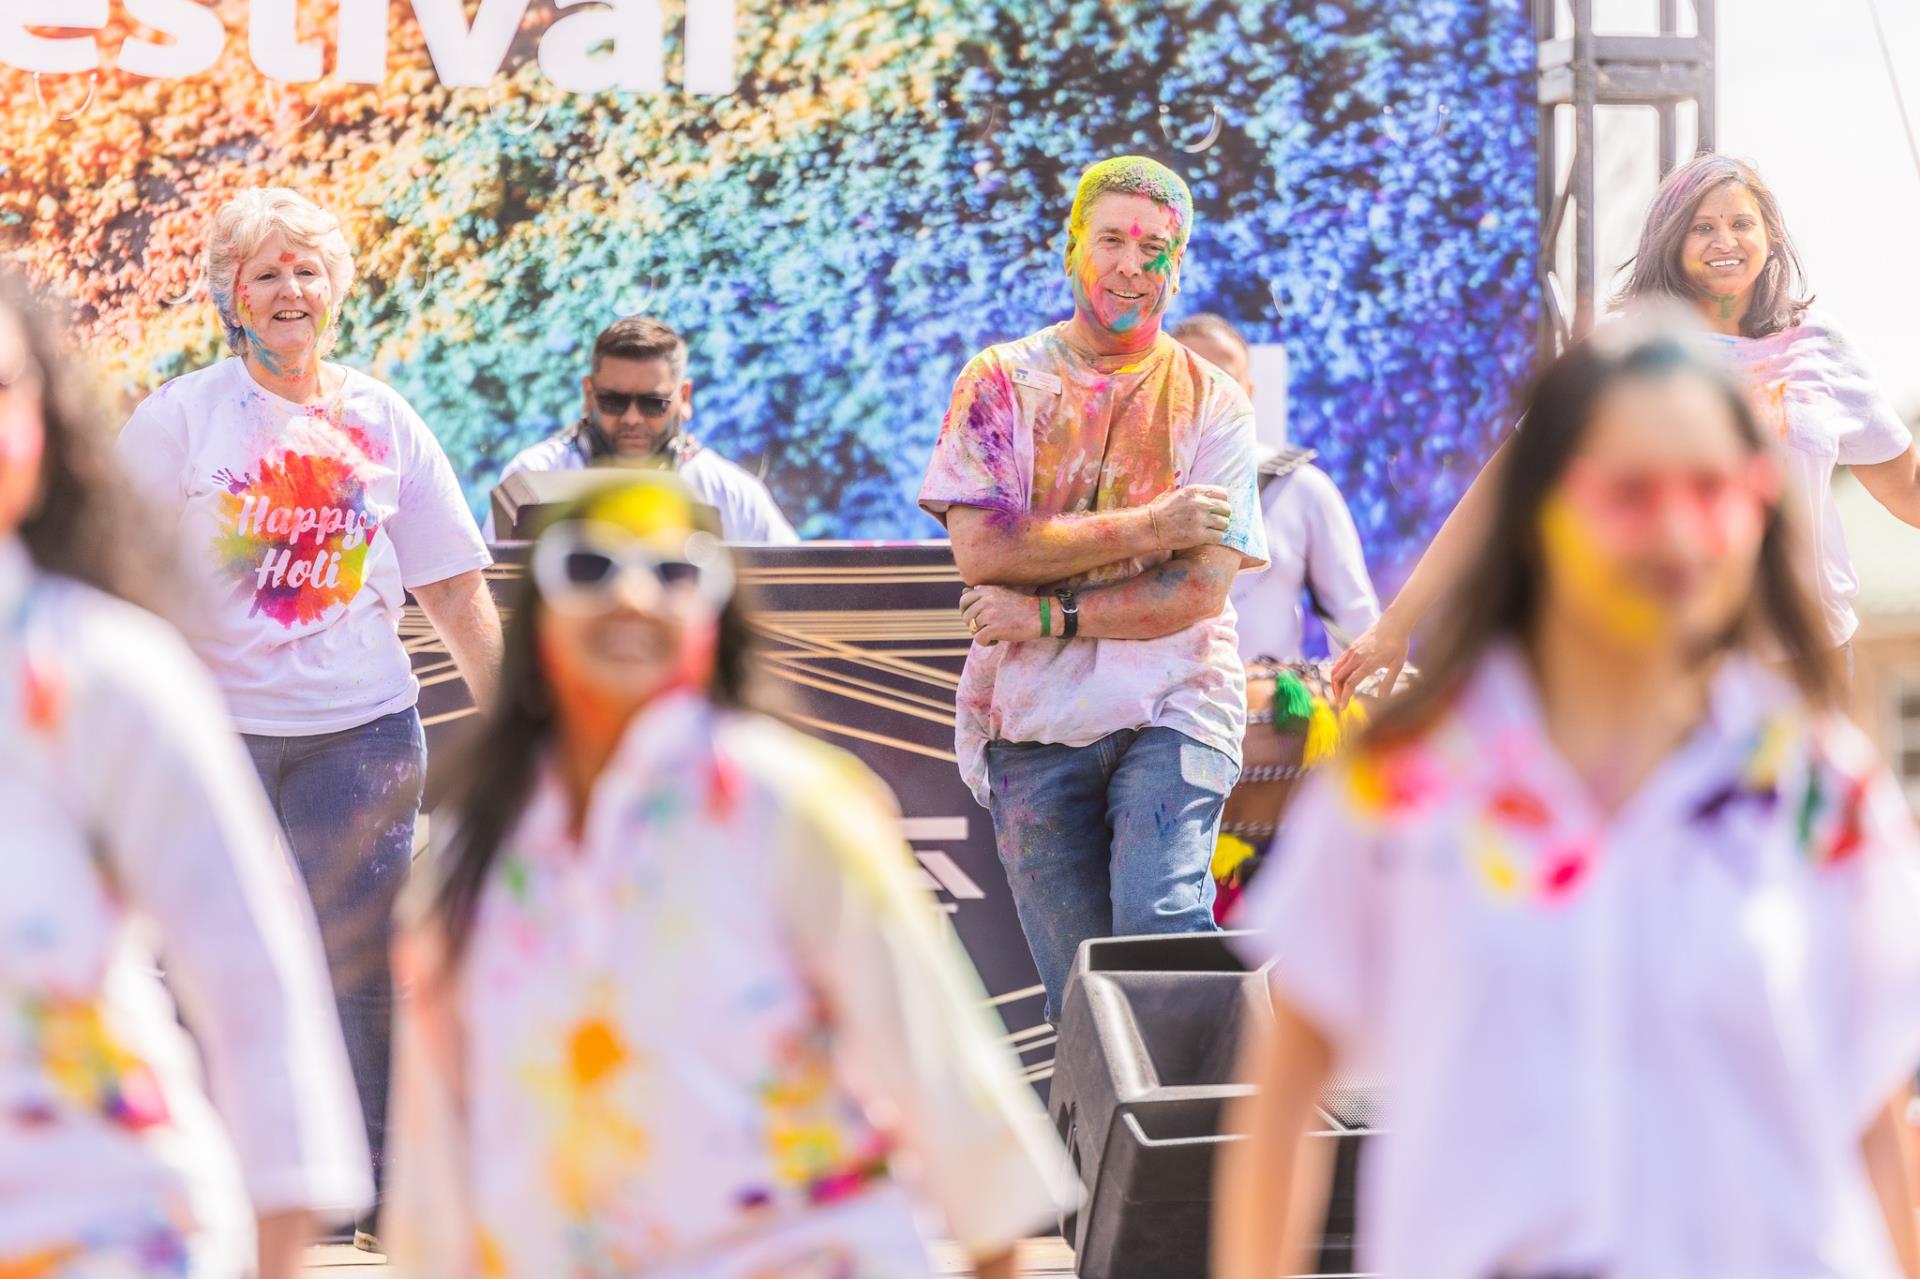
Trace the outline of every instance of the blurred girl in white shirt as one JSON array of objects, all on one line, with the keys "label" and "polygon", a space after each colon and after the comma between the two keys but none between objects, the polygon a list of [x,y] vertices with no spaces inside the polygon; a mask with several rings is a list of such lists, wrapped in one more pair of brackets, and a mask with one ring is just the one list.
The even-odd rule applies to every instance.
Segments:
[{"label": "blurred girl in white shirt", "polygon": [[591,1275],[686,1279],[926,1279],[930,1272],[908,1185],[943,1213],[946,1228],[994,1279],[1012,1279],[1012,1244],[1072,1197],[1060,1150],[984,1014],[978,982],[915,875],[891,795],[856,761],[750,709],[747,635],[726,549],[697,523],[690,494],[669,476],[613,476],[536,542],[528,591],[513,616],[499,705],[479,739],[453,833],[423,881],[395,963],[412,985],[397,1048],[394,1169],[383,1234],[414,1277]]},{"label": "blurred girl in white shirt", "polygon": [[[165,623],[118,597],[159,590],[141,555],[154,541],[133,524],[107,461],[105,436],[75,391],[82,374],[58,356],[46,325],[11,282],[0,277],[0,833],[8,884],[0,899],[0,1274],[27,1279],[293,1278],[315,1214],[349,1216],[372,1199],[359,1113],[313,917],[258,783],[212,682]],[[167,988],[155,972],[156,952],[166,962]],[[169,987],[194,1037],[182,1032]]]},{"label": "blurred girl in white shirt", "polygon": [[1302,1178],[1297,1139],[1333,1063],[1382,1080],[1382,1129],[1361,1168],[1360,1245],[1366,1268],[1424,1279],[1920,1276],[1900,1145],[1899,1104],[1920,1055],[1920,858],[1905,802],[1865,741],[1834,709],[1838,681],[1828,632],[1797,577],[1779,467],[1734,380],[1703,340],[1632,319],[1572,350],[1540,381],[1492,495],[1492,527],[1450,607],[1421,685],[1386,712],[1357,750],[1310,785],[1238,920],[1262,932],[1248,953],[1273,963],[1274,1021],[1251,1065],[1262,1092],[1240,1115],[1253,1137],[1222,1169],[1219,1250],[1223,1279],[1267,1279],[1287,1252],[1279,1212]]}]

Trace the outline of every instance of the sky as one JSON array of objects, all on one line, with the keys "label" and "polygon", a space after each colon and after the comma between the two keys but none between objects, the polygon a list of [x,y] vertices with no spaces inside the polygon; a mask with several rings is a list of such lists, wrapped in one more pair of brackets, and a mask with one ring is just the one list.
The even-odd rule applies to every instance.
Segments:
[{"label": "sky", "polygon": [[[1876,39],[1867,0],[1719,0],[1718,150],[1753,161],[1775,190],[1820,304],[1860,348],[1898,410],[1912,422],[1920,417],[1920,183]],[[1629,255],[1652,191],[1656,153],[1650,113],[1621,112],[1602,122],[1598,247],[1603,277]],[[1920,5],[1913,0],[1878,0],[1908,111],[1920,113]],[[1653,0],[1597,0],[1596,25],[1605,34],[1655,30]],[[1614,150],[1629,158],[1610,166],[1605,143],[1611,139],[1627,144]]]}]

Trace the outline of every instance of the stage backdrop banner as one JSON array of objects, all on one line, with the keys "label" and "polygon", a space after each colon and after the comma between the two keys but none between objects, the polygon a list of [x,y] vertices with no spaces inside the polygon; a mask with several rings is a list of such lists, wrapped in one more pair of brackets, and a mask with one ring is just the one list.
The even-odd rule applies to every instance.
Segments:
[{"label": "stage backdrop banner", "polygon": [[1532,354],[1534,203],[1533,46],[1525,0],[1200,0],[699,0],[691,6],[636,0],[6,0],[0,12],[0,250],[76,301],[87,346],[127,402],[220,355],[219,329],[199,270],[207,223],[219,201],[247,186],[291,185],[342,215],[359,260],[337,356],[394,384],[433,426],[478,506],[510,454],[574,419],[590,339],[615,316],[648,311],[690,338],[696,430],[721,451],[760,471],[809,537],[918,538],[938,532],[912,502],[955,375],[971,352],[1067,315],[1062,222],[1081,166],[1116,152],[1150,153],[1188,178],[1199,214],[1175,311],[1216,310],[1289,354],[1294,440],[1313,446],[1347,493],[1375,562],[1395,564],[1423,542],[1503,428]]}]

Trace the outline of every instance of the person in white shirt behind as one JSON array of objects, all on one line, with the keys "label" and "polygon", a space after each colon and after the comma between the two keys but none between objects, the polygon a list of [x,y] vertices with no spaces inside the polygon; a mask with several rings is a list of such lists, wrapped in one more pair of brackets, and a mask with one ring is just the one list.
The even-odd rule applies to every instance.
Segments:
[{"label": "person in white shirt behind", "polygon": [[[631,316],[612,323],[594,342],[590,371],[582,380],[582,415],[572,426],[517,453],[503,469],[501,480],[523,471],[577,470],[608,461],[653,462],[675,472],[701,502],[719,511],[724,540],[741,543],[794,544],[800,540],[760,478],[703,445],[686,427],[693,416],[694,382],[688,378],[688,347],[680,333],[650,316]],[[483,532],[490,543],[511,530],[498,530],[490,512]]]},{"label": "person in white shirt behind", "polygon": [[51,325],[13,281],[0,274],[0,825],[8,882],[0,897],[0,1275],[62,1279],[112,1275],[132,1279],[295,1279],[316,1217],[347,1217],[373,1200],[367,1150],[315,919],[275,829],[275,820],[213,683],[171,627],[127,598],[169,594],[157,542],[138,526],[108,458],[107,433],[78,390],[84,376],[57,353]]},{"label": "person in white shirt behind", "polygon": [[[1284,408],[1281,421],[1256,421],[1261,453],[1257,474],[1271,564],[1264,573],[1240,575],[1229,594],[1238,618],[1239,650],[1243,660],[1298,660],[1303,656],[1304,596],[1309,598],[1328,631],[1331,649],[1336,652],[1379,619],[1380,605],[1369,576],[1359,535],[1350,511],[1333,479],[1313,464],[1314,451],[1285,445]],[[1183,318],[1169,330],[1174,338],[1232,378],[1252,401],[1255,396],[1248,343],[1237,327],[1218,314],[1198,313]]]}]

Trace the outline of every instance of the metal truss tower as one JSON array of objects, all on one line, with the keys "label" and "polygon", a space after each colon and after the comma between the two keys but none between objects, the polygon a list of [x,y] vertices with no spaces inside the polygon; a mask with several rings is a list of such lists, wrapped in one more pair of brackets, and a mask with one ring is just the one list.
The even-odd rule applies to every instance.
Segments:
[{"label": "metal truss tower", "polygon": [[[1682,158],[1713,147],[1715,130],[1715,0],[1658,0],[1658,34],[1598,35],[1594,28],[1594,0],[1531,0],[1538,47],[1536,195],[1540,234],[1537,262],[1541,304],[1537,350],[1543,364],[1587,332],[1594,322],[1598,287],[1596,252],[1596,165],[1600,144],[1597,116],[1610,107],[1654,107],[1658,117],[1659,175],[1664,178]],[[1690,147],[1681,152],[1682,124],[1691,115]],[[1571,146],[1565,145],[1570,122]]]}]

